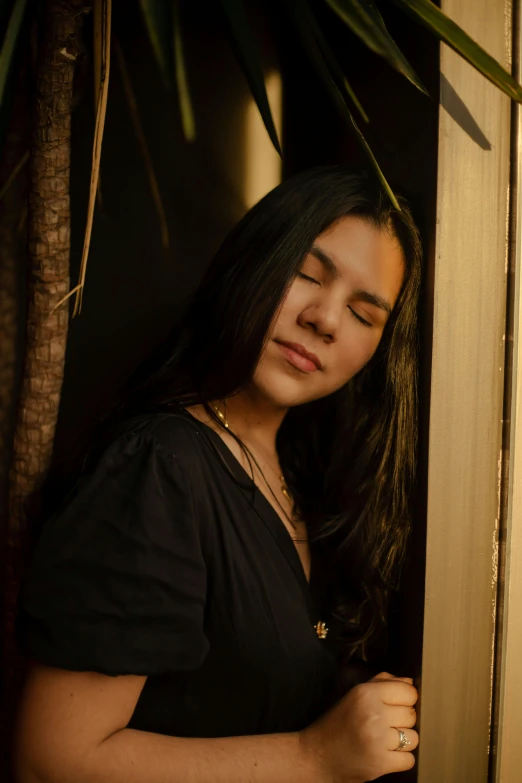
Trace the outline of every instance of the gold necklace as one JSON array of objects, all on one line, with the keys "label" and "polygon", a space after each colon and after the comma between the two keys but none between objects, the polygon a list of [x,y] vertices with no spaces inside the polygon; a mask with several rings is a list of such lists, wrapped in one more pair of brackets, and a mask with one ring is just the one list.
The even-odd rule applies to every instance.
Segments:
[{"label": "gold necklace", "polygon": [[226,429],[229,429],[229,425],[225,415],[223,412],[221,412],[217,405],[213,404],[212,405],[213,408],[217,414],[219,419],[221,420],[223,424]]},{"label": "gold necklace", "polygon": [[[255,457],[247,446],[242,443],[242,445],[254,462],[271,494],[279,507],[292,526],[294,530],[297,530],[296,524],[286,511],[279,501],[272,488],[265,476]],[[318,638],[322,640],[326,638],[328,633],[328,629],[325,623],[320,621],[313,626]],[[212,407],[225,428],[230,431],[228,421],[225,414],[213,403]],[[281,483],[281,490],[286,499],[291,503],[292,500],[283,474],[279,476]],[[292,539],[294,543],[298,541],[302,543],[308,540],[307,536],[303,539]]]},{"label": "gold necklace", "polygon": [[[270,493],[275,501],[294,530],[296,531],[297,527],[294,521],[288,514],[278,499],[264,473],[255,457],[249,448],[243,442],[242,445],[244,449],[245,449],[257,468],[263,479]],[[279,478],[281,485],[281,491],[284,497],[292,504],[292,501],[284,475],[280,474]],[[225,428],[230,431],[228,421],[225,414],[219,409],[217,405],[212,404],[212,407]]]}]

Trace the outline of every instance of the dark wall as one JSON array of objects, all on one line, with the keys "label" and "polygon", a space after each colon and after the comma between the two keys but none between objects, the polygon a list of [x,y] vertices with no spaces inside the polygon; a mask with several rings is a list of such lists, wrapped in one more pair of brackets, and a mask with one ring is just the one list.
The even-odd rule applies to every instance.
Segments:
[{"label": "dark wall", "polygon": [[[71,321],[63,393],[56,441],[54,475],[60,471],[85,429],[107,408],[115,389],[172,323],[226,233],[245,211],[240,188],[242,167],[241,120],[249,89],[228,45],[221,21],[210,2],[201,14],[199,4],[183,4],[184,36],[189,78],[195,106],[197,138],[192,144],[183,140],[176,96],[164,85],[145,32],[137,3],[120,2],[115,5],[114,34],[123,52],[135,95],[167,218],[170,237],[169,249],[162,247],[159,221],[142,155],[125,96],[117,59],[113,54],[101,168],[101,201],[96,208],[82,313]],[[73,223],[71,265],[71,285],[77,282],[82,249],[90,171],[94,120],[91,63],[86,59],[77,81],[77,103],[73,120],[72,178]]]}]

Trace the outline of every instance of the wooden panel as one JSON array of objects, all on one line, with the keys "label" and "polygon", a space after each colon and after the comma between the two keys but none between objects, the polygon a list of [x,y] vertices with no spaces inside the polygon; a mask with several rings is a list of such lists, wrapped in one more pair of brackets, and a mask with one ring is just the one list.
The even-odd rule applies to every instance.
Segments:
[{"label": "wooden panel", "polygon": [[[436,245],[434,279],[434,325],[430,424],[426,585],[421,708],[421,742],[418,764],[418,783],[486,783],[488,774],[489,734],[491,704],[498,535],[506,280],[510,108],[508,99],[444,45],[441,54],[441,104],[446,103],[453,117],[442,106],[440,111]],[[443,0],[442,8],[500,61],[507,63],[509,41],[509,4],[502,0]]]},{"label": "wooden panel", "polygon": [[[512,237],[510,267],[510,316],[508,320],[508,339],[512,340],[512,350],[507,353],[511,365],[507,369],[506,432],[506,467],[505,522],[503,532],[503,581],[500,599],[502,606],[501,633],[498,644],[497,671],[498,695],[495,722],[496,732],[492,770],[494,783],[519,783],[522,773],[522,555],[522,189],[522,111],[520,106],[515,109],[514,138],[512,161]],[[521,26],[522,2],[517,0],[514,37],[515,70],[518,80],[522,80],[522,30]]]}]

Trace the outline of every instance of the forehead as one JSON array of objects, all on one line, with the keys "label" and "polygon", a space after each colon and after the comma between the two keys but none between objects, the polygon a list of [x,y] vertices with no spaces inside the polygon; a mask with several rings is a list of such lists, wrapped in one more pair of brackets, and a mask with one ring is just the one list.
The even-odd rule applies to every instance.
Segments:
[{"label": "forehead", "polygon": [[361,217],[350,215],[342,218],[326,231],[318,236],[314,243],[331,258],[337,268],[338,274],[357,287],[370,286],[383,296],[387,295],[395,301],[401,288],[405,267],[403,251],[397,239],[386,226],[382,228]]}]

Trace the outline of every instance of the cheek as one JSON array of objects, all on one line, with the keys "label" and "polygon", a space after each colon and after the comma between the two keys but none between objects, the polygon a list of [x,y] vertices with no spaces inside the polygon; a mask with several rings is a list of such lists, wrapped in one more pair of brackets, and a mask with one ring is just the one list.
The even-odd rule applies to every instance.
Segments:
[{"label": "cheek", "polygon": [[366,333],[361,334],[361,329],[356,325],[355,329],[348,329],[346,334],[338,344],[338,353],[336,365],[336,374],[339,382],[347,382],[369,362],[373,356],[379,344],[382,332],[371,329],[364,328]]},{"label": "cheek", "polygon": [[307,305],[306,293],[303,286],[298,285],[295,281],[291,285],[278,313],[274,323],[276,325],[279,323],[295,323],[300,313]]}]

